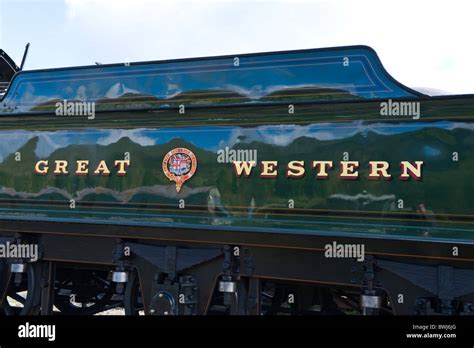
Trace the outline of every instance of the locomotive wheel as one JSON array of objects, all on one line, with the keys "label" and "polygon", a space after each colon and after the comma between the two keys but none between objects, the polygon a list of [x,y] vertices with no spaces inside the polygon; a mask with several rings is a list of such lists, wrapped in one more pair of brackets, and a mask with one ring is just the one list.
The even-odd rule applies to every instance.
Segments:
[{"label": "locomotive wheel", "polygon": [[140,284],[137,272],[131,272],[125,289],[124,300],[125,315],[140,315],[140,311],[144,310],[141,294]]},{"label": "locomotive wheel", "polygon": [[[111,299],[112,295],[108,294],[98,294],[95,298],[91,298],[91,299],[84,302],[71,302],[70,297],[68,296],[59,296],[54,300],[54,304],[62,314],[71,315],[93,315],[100,312],[120,306],[117,304],[111,304]],[[88,302],[93,301],[95,302]]]},{"label": "locomotive wheel", "polygon": [[27,264],[27,269],[25,273],[11,274],[5,299],[2,305],[4,313],[7,315],[34,315],[38,314],[40,309],[41,289],[41,279],[42,265],[37,262]]},{"label": "locomotive wheel", "polygon": [[101,272],[79,270],[63,272],[62,275],[68,275],[65,277],[56,278],[54,304],[61,314],[82,315],[92,315],[110,309],[118,307],[122,304],[118,301],[113,300],[114,291],[112,283],[108,281]]}]

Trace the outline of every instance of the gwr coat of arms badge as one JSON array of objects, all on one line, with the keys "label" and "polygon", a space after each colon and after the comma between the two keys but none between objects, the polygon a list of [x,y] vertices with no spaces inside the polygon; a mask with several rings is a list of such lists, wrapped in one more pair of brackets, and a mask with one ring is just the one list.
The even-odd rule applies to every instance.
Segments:
[{"label": "gwr coat of arms badge", "polygon": [[167,153],[164,158],[162,164],[163,171],[166,176],[170,181],[174,181],[176,184],[176,191],[180,192],[181,188],[185,181],[189,180],[194,174],[197,168],[197,159],[193,152],[188,149],[184,148],[175,148]]}]

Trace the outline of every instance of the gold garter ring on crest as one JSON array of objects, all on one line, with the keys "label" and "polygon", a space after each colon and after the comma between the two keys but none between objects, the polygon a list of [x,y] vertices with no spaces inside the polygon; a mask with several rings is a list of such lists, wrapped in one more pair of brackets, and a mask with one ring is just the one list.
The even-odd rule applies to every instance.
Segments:
[{"label": "gold garter ring on crest", "polygon": [[176,184],[176,191],[180,192],[182,185],[193,176],[197,168],[197,159],[193,152],[188,149],[184,148],[175,148],[167,153],[164,158],[162,164],[163,171],[166,176],[170,181],[174,181]]}]

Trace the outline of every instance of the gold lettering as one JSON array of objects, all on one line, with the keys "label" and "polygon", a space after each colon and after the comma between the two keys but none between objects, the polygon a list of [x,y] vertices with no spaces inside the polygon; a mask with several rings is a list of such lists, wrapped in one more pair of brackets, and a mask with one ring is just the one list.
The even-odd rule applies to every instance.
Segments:
[{"label": "gold lettering", "polygon": [[417,181],[421,180],[422,175],[422,171],[423,161],[415,161],[415,165],[412,164],[408,161],[401,161],[400,165],[402,173],[401,172],[400,179],[401,181],[409,180],[410,176],[413,180]]},{"label": "gold lettering", "polygon": [[67,169],[68,163],[66,160],[56,160],[55,163],[55,168],[53,172],[54,175],[67,175],[68,173]]},{"label": "gold lettering", "polygon": [[316,178],[321,179],[327,179],[329,175],[326,170],[329,169],[333,167],[333,161],[313,161],[312,164],[312,169],[316,168],[317,170]]},{"label": "gold lettering", "polygon": [[88,174],[88,169],[89,161],[87,160],[77,160],[76,163],[76,170],[75,175],[82,176],[84,176]]},{"label": "gold lettering", "polygon": [[117,176],[125,176],[126,174],[126,169],[130,164],[130,160],[117,160],[114,162],[114,166],[117,167]]},{"label": "gold lettering", "polygon": [[246,177],[250,176],[252,169],[255,164],[255,161],[234,161],[233,164],[235,174],[239,177],[243,174]]},{"label": "gold lettering", "polygon": [[278,163],[277,161],[262,161],[262,171],[260,175],[260,177],[265,178],[276,178],[277,176],[277,172],[276,168]]},{"label": "gold lettering", "polygon": [[292,161],[288,163],[286,177],[289,178],[299,178],[303,177],[305,173],[305,169],[304,166],[305,162],[303,161]]},{"label": "gold lettering", "polygon": [[94,175],[106,176],[110,176],[110,171],[107,166],[106,162],[103,159],[99,164],[94,172]]},{"label": "gold lettering", "polygon": [[387,180],[391,180],[391,173],[390,175],[388,171],[389,169],[389,163],[385,161],[370,161],[369,164],[369,174],[368,176],[369,180],[377,180],[382,177]]},{"label": "gold lettering", "polygon": [[340,178],[347,180],[356,180],[358,177],[358,171],[356,170],[359,166],[359,162],[357,161],[341,161],[340,164],[341,171],[340,174]]},{"label": "gold lettering", "polygon": [[41,160],[36,163],[34,172],[37,174],[41,175],[45,175],[47,174],[49,169],[47,160]]}]

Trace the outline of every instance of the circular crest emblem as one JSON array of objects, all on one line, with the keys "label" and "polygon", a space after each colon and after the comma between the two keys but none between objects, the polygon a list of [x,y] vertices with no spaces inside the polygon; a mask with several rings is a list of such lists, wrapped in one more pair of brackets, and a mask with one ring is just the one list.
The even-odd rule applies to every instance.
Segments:
[{"label": "circular crest emblem", "polygon": [[167,153],[164,158],[162,164],[163,171],[166,176],[170,181],[174,181],[176,184],[176,191],[179,193],[184,182],[190,179],[194,174],[197,168],[197,161],[196,157],[193,152],[188,149],[184,148],[175,148]]}]

